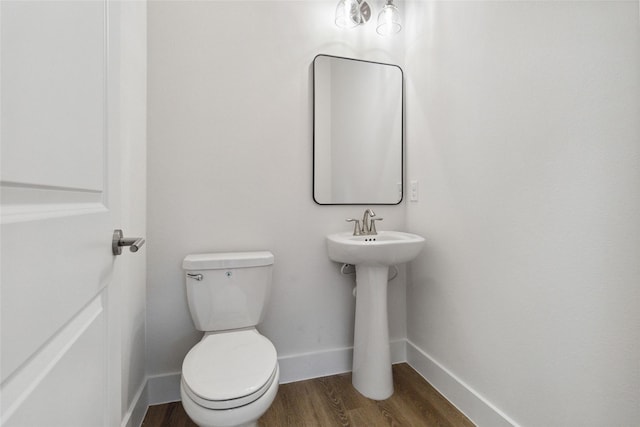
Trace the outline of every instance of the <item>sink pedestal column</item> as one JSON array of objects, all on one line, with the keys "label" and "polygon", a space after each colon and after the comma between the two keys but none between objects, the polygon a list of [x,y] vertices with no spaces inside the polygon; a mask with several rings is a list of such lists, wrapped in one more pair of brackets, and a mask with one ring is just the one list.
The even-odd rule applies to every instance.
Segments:
[{"label": "sink pedestal column", "polygon": [[377,400],[385,400],[393,394],[393,383],[389,342],[387,300],[388,266],[356,265],[356,282],[357,286],[352,383],[357,390],[366,397]]}]

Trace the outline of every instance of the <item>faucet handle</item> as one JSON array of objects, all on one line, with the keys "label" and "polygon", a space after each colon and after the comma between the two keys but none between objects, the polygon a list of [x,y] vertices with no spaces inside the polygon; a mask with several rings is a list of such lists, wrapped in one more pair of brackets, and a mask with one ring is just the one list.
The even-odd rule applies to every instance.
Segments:
[{"label": "faucet handle", "polygon": [[380,221],[384,219],[385,218],[371,218],[370,221],[370,234],[373,235],[377,235],[377,233],[375,225],[375,221]]},{"label": "faucet handle", "polygon": [[360,220],[351,218],[346,219],[347,222],[354,222],[354,228],[353,235],[356,236],[361,235],[362,233],[362,229],[360,224]]}]

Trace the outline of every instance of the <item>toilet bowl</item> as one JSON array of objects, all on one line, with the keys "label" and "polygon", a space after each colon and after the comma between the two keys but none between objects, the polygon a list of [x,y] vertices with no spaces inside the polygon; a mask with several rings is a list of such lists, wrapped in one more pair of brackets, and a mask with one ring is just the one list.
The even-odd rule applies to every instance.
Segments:
[{"label": "toilet bowl", "polygon": [[273,255],[268,252],[204,254],[186,256],[183,264],[186,274],[189,307],[197,329],[205,331],[204,337],[186,355],[182,365],[181,392],[182,404],[188,416],[201,427],[240,427],[257,426],[257,420],[268,410],[278,391],[279,371],[276,349],[270,341],[255,329],[262,317],[263,309],[269,293]]},{"label": "toilet bowl", "polygon": [[184,408],[193,421],[199,425],[206,427],[255,426],[258,418],[269,408],[275,397],[278,389],[279,371],[276,352],[270,341],[253,329],[239,331],[208,334],[194,347],[189,351],[183,363],[181,386],[181,395]]}]

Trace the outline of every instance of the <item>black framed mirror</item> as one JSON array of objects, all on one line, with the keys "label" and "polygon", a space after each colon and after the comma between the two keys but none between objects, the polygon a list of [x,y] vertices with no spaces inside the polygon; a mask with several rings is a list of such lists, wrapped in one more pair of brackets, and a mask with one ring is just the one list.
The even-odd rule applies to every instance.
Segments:
[{"label": "black framed mirror", "polygon": [[315,202],[322,205],[348,204],[387,205],[399,204],[403,197],[403,73],[401,68],[395,65],[320,54],[315,57],[313,63],[313,126],[313,197]]}]

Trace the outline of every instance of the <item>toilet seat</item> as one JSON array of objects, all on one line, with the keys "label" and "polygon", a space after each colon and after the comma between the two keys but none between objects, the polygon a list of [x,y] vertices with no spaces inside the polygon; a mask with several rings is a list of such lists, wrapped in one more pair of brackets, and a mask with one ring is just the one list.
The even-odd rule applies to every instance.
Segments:
[{"label": "toilet seat", "polygon": [[182,370],[182,381],[185,391],[196,404],[210,409],[225,409],[234,408],[248,404],[260,398],[269,388],[276,377],[277,365],[277,353],[272,343],[255,330],[244,330],[206,335],[202,341],[192,348],[184,359]]}]

